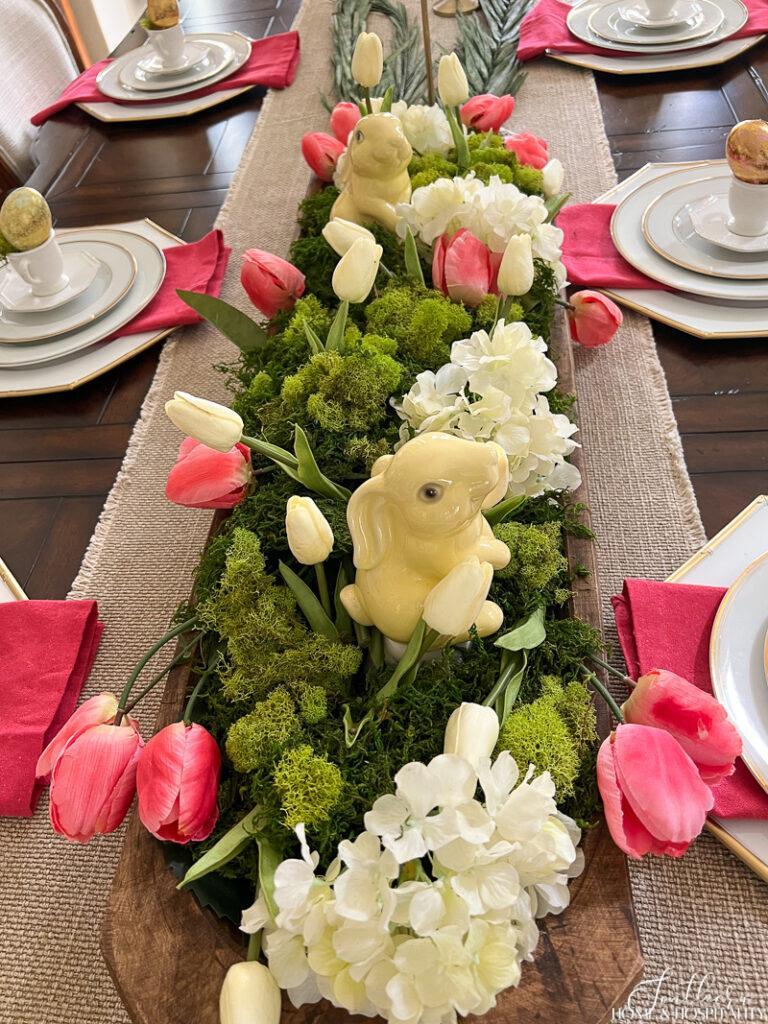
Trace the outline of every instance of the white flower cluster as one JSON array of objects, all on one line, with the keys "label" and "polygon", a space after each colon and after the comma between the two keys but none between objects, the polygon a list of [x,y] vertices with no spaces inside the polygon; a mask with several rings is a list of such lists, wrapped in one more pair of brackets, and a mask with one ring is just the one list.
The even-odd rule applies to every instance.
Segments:
[{"label": "white flower cluster", "polygon": [[546,345],[541,337],[533,337],[527,325],[521,322],[507,323],[499,320],[490,336],[486,331],[477,331],[468,339],[455,342],[451,350],[451,361],[436,372],[426,371],[418,375],[410,391],[394,407],[404,423],[400,433],[403,442],[415,433],[441,431],[480,441],[493,440],[502,446],[508,455],[510,467],[510,495],[536,496],[548,490],[574,489],[580,485],[580,471],[565,460],[577,446],[572,436],[578,428],[564,415],[552,413],[544,393],[554,388],[557,378],[556,367],[546,355]]},{"label": "white flower cluster", "polygon": [[[317,876],[318,855],[309,851],[301,826],[302,858],[282,861],[274,875],[275,920],[271,920],[262,896],[243,916],[243,931],[265,930],[264,946],[272,973],[297,1006],[324,998],[352,1013],[382,1017],[394,1024],[454,1024],[457,1015],[482,1014],[494,1007],[498,993],[519,982],[522,961],[531,957],[539,936],[534,918],[563,911],[569,902],[568,879],[582,871],[583,857],[576,848],[580,835],[576,824],[556,810],[553,782],[547,772],[534,779],[532,766],[522,780],[510,752],[502,752],[494,763],[488,757],[480,759],[477,771],[465,759],[449,753],[437,756],[427,765],[413,761],[395,775],[396,793],[379,797],[364,818],[366,830],[353,841],[340,842],[337,857],[325,876]],[[476,800],[478,780],[485,801]]]},{"label": "white flower cluster", "polygon": [[552,264],[558,285],[563,285],[567,277],[561,259],[563,231],[546,221],[548,213],[542,197],[526,195],[513,184],[503,182],[495,174],[486,185],[471,172],[467,177],[441,178],[414,191],[409,203],[397,205],[403,232],[406,224],[429,246],[445,232],[450,234],[465,227],[493,252],[502,253],[512,235],[527,233],[531,235],[533,255]]}]

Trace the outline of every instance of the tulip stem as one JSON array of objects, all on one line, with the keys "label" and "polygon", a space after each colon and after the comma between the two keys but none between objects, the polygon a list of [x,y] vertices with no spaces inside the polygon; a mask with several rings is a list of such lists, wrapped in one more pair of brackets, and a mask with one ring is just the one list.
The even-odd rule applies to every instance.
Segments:
[{"label": "tulip stem", "polygon": [[154,655],[166,644],[177,636],[195,627],[198,622],[197,616],[193,616],[169,630],[143,655],[132,671],[122,691],[114,724],[119,726],[126,711],[125,705],[130,695],[132,688],[140,674]]},{"label": "tulip stem", "polygon": [[575,311],[574,305],[568,301],[556,296],[555,295],[554,300],[556,304],[571,311]]},{"label": "tulip stem", "polygon": [[610,674],[622,680],[630,690],[636,685],[636,681],[624,674],[604,660],[594,655],[589,655],[589,659]]},{"label": "tulip stem", "polygon": [[183,724],[187,727],[191,725],[191,715],[196,700],[206,682],[217,668],[220,659],[218,653],[200,676],[188,699],[183,716]]},{"label": "tulip stem", "polygon": [[182,649],[178,655],[153,677],[149,684],[131,701],[126,706],[124,710],[126,714],[130,713],[143,698],[168,674],[176,667],[184,662],[197,644],[199,639],[196,635],[193,640]]},{"label": "tulip stem", "polygon": [[314,565],[320,598],[324,611],[332,621],[333,615],[324,563],[320,562]]},{"label": "tulip stem", "polygon": [[608,690],[595,674],[584,666],[583,667],[590,685],[596,690],[608,706],[613,716],[618,723],[624,723],[624,717],[618,705]]},{"label": "tulip stem", "polygon": [[364,102],[367,114],[372,114],[373,112],[372,102],[371,101],[370,88],[366,86],[367,87],[363,87],[363,92]]}]

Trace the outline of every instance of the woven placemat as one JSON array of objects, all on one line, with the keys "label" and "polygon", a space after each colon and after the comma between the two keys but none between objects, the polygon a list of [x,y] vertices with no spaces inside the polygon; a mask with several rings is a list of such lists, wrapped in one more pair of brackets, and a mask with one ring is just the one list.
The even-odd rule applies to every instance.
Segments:
[{"label": "woven placemat", "polygon": [[[201,327],[179,331],[166,346],[122,469],[106,505],[71,596],[96,598],[108,628],[85,695],[120,688],[128,667],[165,628],[178,602],[184,599],[210,523],[210,513],[177,508],[166,501],[162,490],[181,438],[163,414],[164,401],[178,388],[226,401],[223,378],[211,366],[232,359],[235,351],[212,330]],[[702,544],[704,534],[684,462],[667,389],[647,320],[629,314],[620,335],[607,349],[577,352],[580,438],[586,449],[594,523],[600,539],[599,558],[607,634],[613,635],[607,600],[627,574],[663,578]],[[122,1024],[128,1019],[108,976],[98,948],[99,926],[121,840],[120,832],[81,848],[52,836],[43,799],[34,819],[0,821],[0,1023],[8,1024]],[[644,1020],[747,1020],[741,1001],[757,1006],[768,988],[768,902],[764,886],[712,840],[703,837],[681,862],[647,862],[631,870],[648,978],[667,977],[635,996],[635,1020],[642,1002]],[[239,286],[240,253],[251,245],[285,254],[294,231],[293,216],[310,178],[298,149],[302,132],[327,125],[320,89],[329,93],[329,0],[307,0],[295,24],[303,36],[303,56],[296,82],[288,91],[269,94],[218,223],[235,253],[223,287],[223,298],[247,306]],[[615,182],[592,74],[547,61],[532,65],[511,124],[546,137],[567,168],[567,184],[577,200],[589,200]],[[437,42],[448,42],[454,24],[435,19]],[[155,711],[150,699],[139,716],[148,733]],[[406,0],[415,14],[419,3]]]}]

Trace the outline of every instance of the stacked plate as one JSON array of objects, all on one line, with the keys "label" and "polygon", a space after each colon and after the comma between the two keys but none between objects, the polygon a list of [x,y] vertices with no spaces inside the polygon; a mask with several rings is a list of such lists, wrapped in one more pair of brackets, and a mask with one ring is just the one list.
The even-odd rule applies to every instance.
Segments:
[{"label": "stacked plate", "polygon": [[720,63],[756,42],[760,37],[734,38],[748,21],[748,12],[741,0],[674,0],[674,4],[661,0],[601,0],[577,0],[567,18],[567,25],[573,35],[592,46],[600,49],[600,54],[565,54],[549,51],[550,55],[570,62],[620,73],[628,73],[670,70]]},{"label": "stacked plate", "polygon": [[[69,285],[52,296],[37,297],[9,264],[0,267],[0,394],[15,394],[59,389],[74,385],[80,378],[71,379],[73,367],[68,363],[79,360],[90,365],[100,364],[108,346],[124,346],[124,338],[111,342],[106,341],[139,314],[156,295],[164,279],[166,264],[163,248],[176,241],[172,235],[167,239],[151,224],[146,231],[134,231],[119,227],[86,228],[57,232]],[[93,356],[98,348],[101,357],[94,362]]]}]

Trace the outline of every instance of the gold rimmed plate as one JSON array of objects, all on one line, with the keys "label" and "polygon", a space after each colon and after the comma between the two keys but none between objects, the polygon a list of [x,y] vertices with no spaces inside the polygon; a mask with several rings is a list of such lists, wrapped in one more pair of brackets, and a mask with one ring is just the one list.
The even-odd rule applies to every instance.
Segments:
[{"label": "gold rimmed plate", "polygon": [[765,280],[768,297],[768,253],[736,253],[723,248],[704,238],[698,232],[691,215],[691,207],[711,197],[727,194],[732,176],[727,166],[710,175],[675,186],[652,201],[644,212],[641,225],[645,240],[652,249],[671,263],[688,270],[709,276],[740,280]]}]

